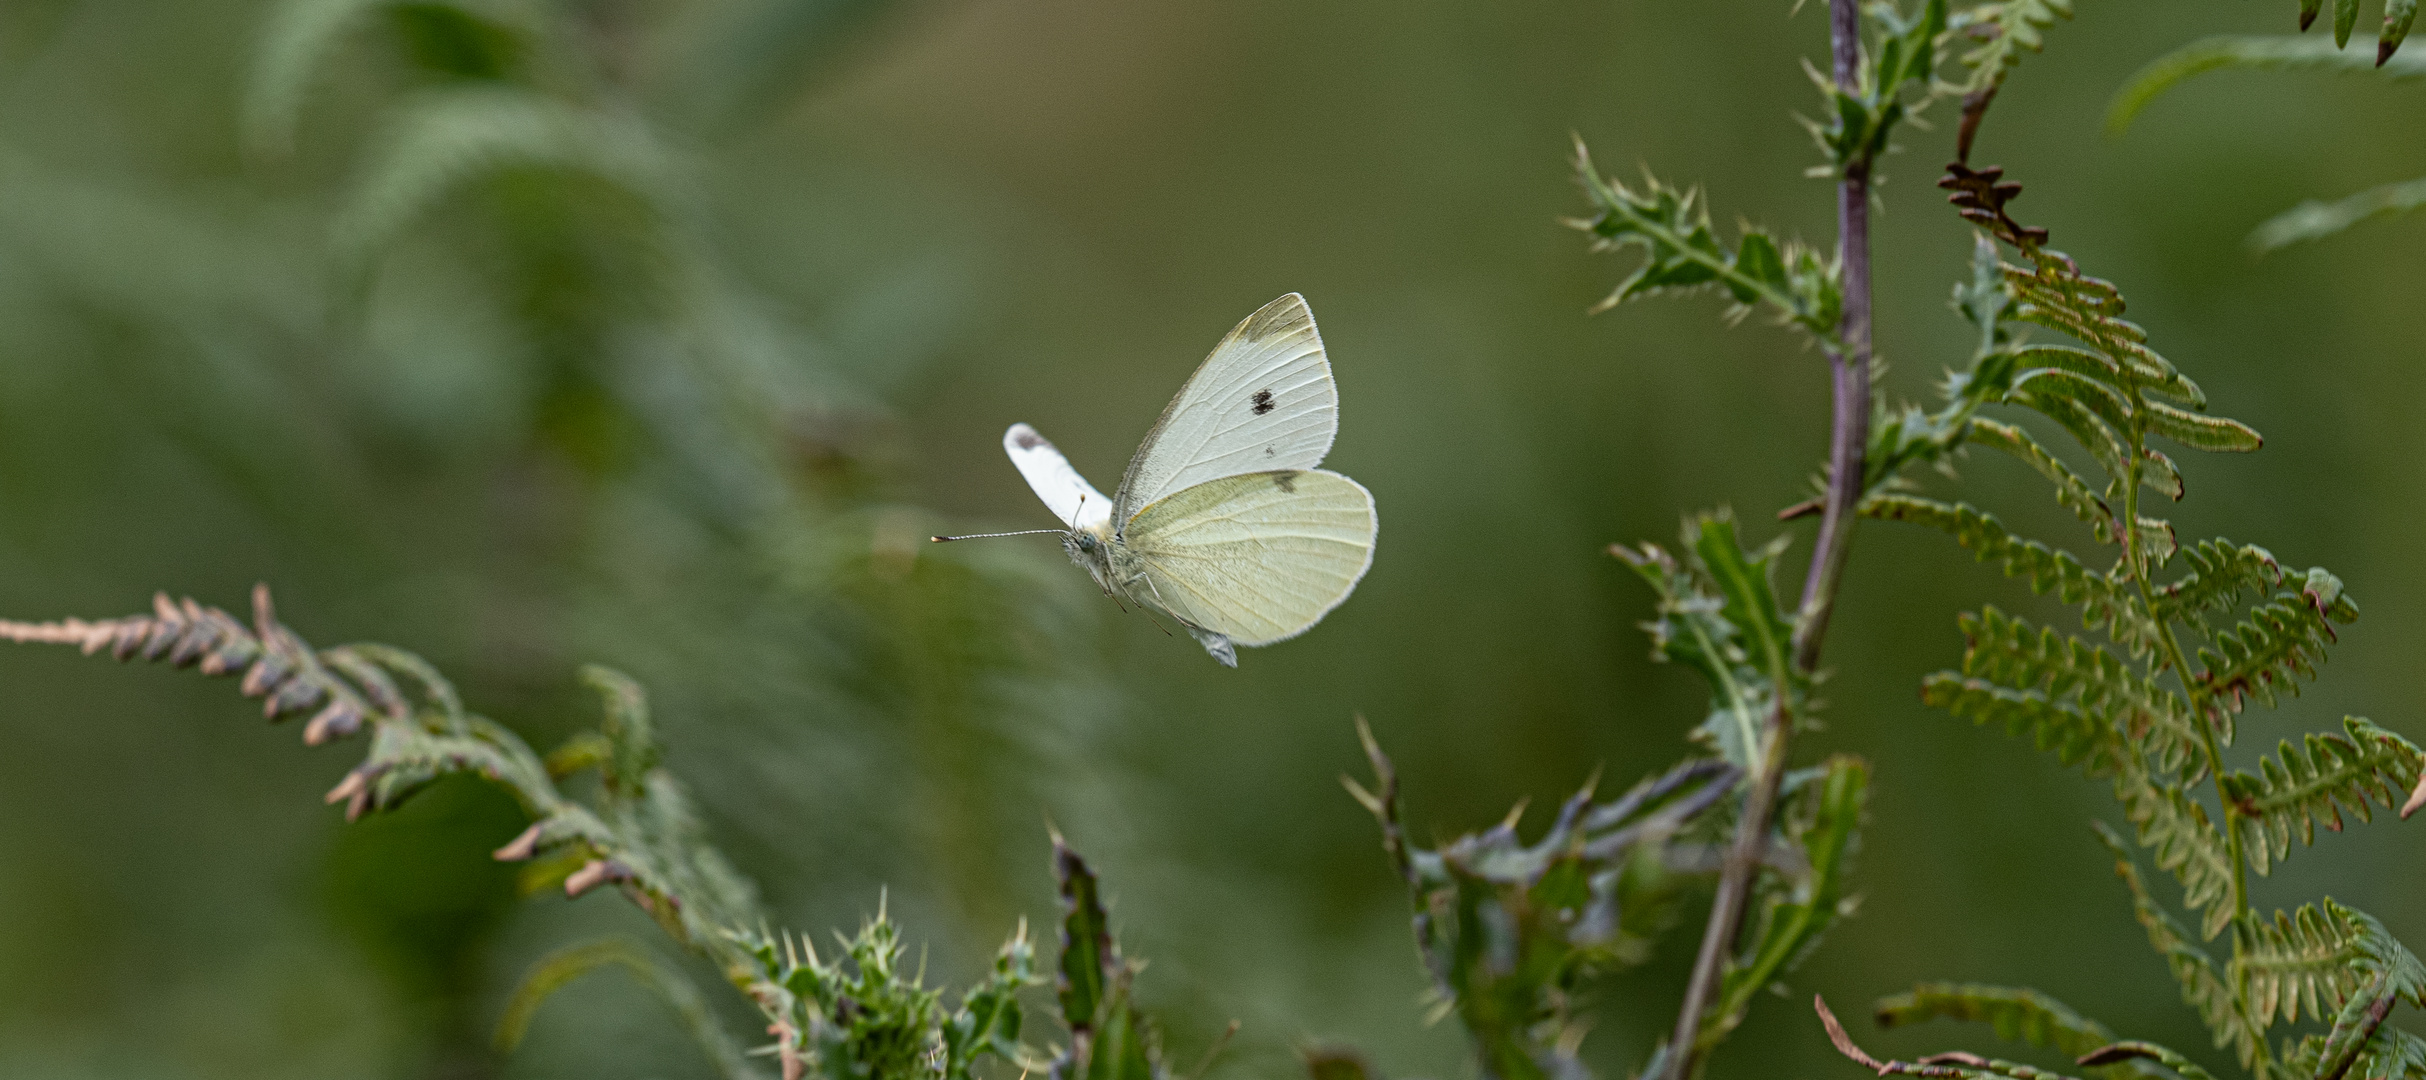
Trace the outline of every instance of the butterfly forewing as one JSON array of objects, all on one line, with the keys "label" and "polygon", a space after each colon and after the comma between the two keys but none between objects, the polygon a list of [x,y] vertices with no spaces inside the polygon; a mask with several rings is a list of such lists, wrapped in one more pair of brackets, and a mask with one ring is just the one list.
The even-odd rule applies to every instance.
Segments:
[{"label": "butterfly forewing", "polygon": [[1264,645],[1303,633],[1347,597],[1371,563],[1378,524],[1373,501],[1366,489],[1344,476],[1323,470],[1280,470],[1231,476],[1192,486],[1140,509],[1127,525],[1124,548],[1144,579],[1129,590],[1197,626],[1229,637],[1242,646]]},{"label": "butterfly forewing", "polygon": [[1005,433],[1003,443],[1007,454],[1038,496],[1065,526],[1077,530],[1092,529],[1109,520],[1112,513],[1111,503],[1080,475],[1057,448],[1024,422],[1011,426]]},{"label": "butterfly forewing", "polygon": [[1316,326],[1302,296],[1292,292],[1268,304],[1240,323],[1220,342],[1163,413],[1131,461],[1117,496],[1116,519],[1124,522],[1149,505],[1185,489],[1217,479],[1249,472],[1311,469],[1322,461],[1337,431],[1337,392]]}]

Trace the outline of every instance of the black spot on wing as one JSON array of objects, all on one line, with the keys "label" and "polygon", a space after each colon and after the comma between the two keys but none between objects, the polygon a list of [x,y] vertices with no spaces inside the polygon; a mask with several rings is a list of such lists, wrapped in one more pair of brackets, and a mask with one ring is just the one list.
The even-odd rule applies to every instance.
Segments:
[{"label": "black spot on wing", "polygon": [[1015,441],[1019,448],[1024,450],[1033,449],[1038,446],[1047,444],[1047,440],[1032,430],[1022,432],[1015,437]]},{"label": "black spot on wing", "polygon": [[1270,389],[1259,389],[1252,394],[1249,399],[1252,411],[1256,415],[1260,416],[1270,412],[1275,408],[1274,395]]},{"label": "black spot on wing", "polygon": [[1284,493],[1294,494],[1296,487],[1297,472],[1274,472],[1273,477],[1275,486]]}]

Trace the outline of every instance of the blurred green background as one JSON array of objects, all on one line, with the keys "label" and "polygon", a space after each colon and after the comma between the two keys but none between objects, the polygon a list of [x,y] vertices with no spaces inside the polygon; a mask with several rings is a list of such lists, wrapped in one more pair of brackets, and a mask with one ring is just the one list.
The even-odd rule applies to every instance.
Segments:
[{"label": "blurred green background", "polygon": [[[13,0],[0,6],[0,613],[22,618],[131,613],[160,587],[230,606],[268,580],[288,622],[323,645],[371,637],[423,652],[541,747],[592,718],[575,666],[617,664],[653,688],[674,769],[701,793],[717,835],[793,926],[848,926],[888,897],[938,979],[972,974],[1020,916],[1048,917],[1047,819],[1096,860],[1180,1064],[1242,1019],[1216,1076],[1292,1076],[1297,1046],[1351,1040],[1392,1076],[1469,1076],[1456,1029],[1424,1026],[1403,894],[1335,776],[1359,765],[1349,718],[1363,712],[1404,769],[1413,828],[1447,835],[1568,793],[1600,762],[1619,783],[1675,759],[1703,701],[1692,675],[1646,662],[1646,591],[1601,551],[1610,540],[1670,537],[1682,511],[1732,504],[1762,536],[1823,454],[1824,366],[1779,329],[1723,326],[1714,300],[1583,314],[1622,272],[1567,229],[1571,130],[1611,169],[1705,183],[1723,226],[1741,215],[1824,240],[1832,201],[1790,111],[1817,105],[1796,60],[1824,50],[1821,13],[1788,3],[929,0],[497,0],[491,3]],[[262,728],[228,684],[15,648],[0,667],[0,1076],[127,1078],[709,1076],[662,1003],[611,975],[566,991],[513,1056],[487,1050],[488,1029],[524,964],[555,944],[610,931],[665,945],[616,899],[522,902],[484,852],[521,827],[502,795],[454,782],[352,828],[314,799],[352,760]],[[2119,142],[2098,131],[2104,100],[2138,64],[2203,33],[2289,30],[2288,0],[2087,3],[2006,89],[1977,151],[2029,186],[2022,215],[2126,293],[2157,345],[2269,440],[2256,457],[2190,459],[2184,536],[2226,534],[2341,573],[2369,612],[2307,698],[2247,721],[2239,755],[2356,712],[2416,738],[2426,579],[2419,571],[2423,222],[2393,222],[2253,261],[2241,237],[2290,203],[2426,173],[2414,89],[2358,78],[2215,76],[2160,102]],[[1830,645],[1830,727],[1801,750],[1857,749],[1878,764],[1859,910],[1794,982],[1849,1011],[1922,977],[2035,984],[2131,1035],[2204,1046],[2083,823],[2106,798],[2024,745],[1921,708],[1916,679],[1958,657],[1957,607],[2049,610],[1933,535],[1865,528]],[[1372,489],[1385,519],[1371,576],[1318,631],[1223,668],[1103,599],[1046,539],[930,548],[929,531],[1051,525],[997,448],[1007,423],[1032,421],[1106,486],[1163,403],[1233,321],[1289,289],[1311,299],[1344,390],[1335,466]],[[1889,163],[1878,242],[1880,341],[1892,392],[1918,396],[1969,341],[1943,303],[1970,241],[1929,185],[1953,134],[1948,113]],[[2297,853],[2261,903],[2332,893],[2416,941],[2426,928],[2415,841],[2386,824]],[[1671,1020],[1692,930],[1647,968],[1604,982],[1586,1056],[1619,1077]],[[1720,1077],[1850,1076],[1798,1000],[1765,1006],[1714,1063]],[[2019,470],[1980,460],[1966,495],[2049,534],[2078,536]],[[1955,1033],[1873,1034],[1879,1050],[1938,1049]]]}]

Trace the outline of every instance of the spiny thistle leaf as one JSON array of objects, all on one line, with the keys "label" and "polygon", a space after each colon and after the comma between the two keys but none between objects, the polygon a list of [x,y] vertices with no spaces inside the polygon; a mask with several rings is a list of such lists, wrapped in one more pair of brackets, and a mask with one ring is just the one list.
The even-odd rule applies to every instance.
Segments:
[{"label": "spiny thistle leaf", "polygon": [[1710,715],[1695,735],[1728,762],[1745,770],[1753,769],[1765,720],[1779,705],[1779,677],[1786,679],[1786,703],[1801,699],[1805,686],[1788,659],[1792,634],[1792,621],[1779,609],[1772,579],[1784,538],[1756,550],[1743,549],[1732,514],[1722,511],[1688,517],[1682,528],[1682,561],[1656,544],[1612,545],[1611,552],[1645,579],[1659,595],[1657,618],[1645,624],[1657,659],[1683,662],[1701,674],[1713,689]]},{"label": "spiny thistle leaf", "polygon": [[1697,190],[1677,190],[1647,175],[1640,192],[1599,174],[1579,138],[1575,168],[1594,215],[1569,224],[1596,237],[1594,250],[1609,251],[1640,246],[1646,261],[1594,310],[1604,310],[1639,296],[1718,285],[1743,309],[1766,303],[1784,319],[1823,339],[1832,339],[1842,314],[1837,266],[1808,247],[1792,242],[1781,244],[1766,233],[1746,227],[1734,253],[1726,250],[1714,235]]},{"label": "spiny thistle leaf", "polygon": [[1647,959],[1644,918],[1656,918],[1676,884],[1668,868],[1672,839],[1737,788],[1742,772],[1722,761],[1690,761],[1643,781],[1618,799],[1596,804],[1590,784],[1564,803],[1543,838],[1527,846],[1517,834],[1518,813],[1485,831],[1460,837],[1434,850],[1407,850],[1392,826],[1398,819],[1394,770],[1377,746],[1370,746],[1380,794],[1352,785],[1350,790],[1385,823],[1385,847],[1404,855],[1413,897],[1415,941],[1432,977],[1440,1015],[1455,1015],[1473,1038],[1486,1075],[1499,1080],[1542,1080],[1580,1075],[1576,1054],[1583,1032],[1568,1011],[1575,991],[1585,975]]},{"label": "spiny thistle leaf", "polygon": [[2025,578],[2035,593],[2055,592],[2061,601],[2081,607],[2085,627],[2102,630],[2136,654],[2148,648],[2155,638],[2154,625],[2140,613],[2131,594],[2106,576],[2090,571],[2071,554],[2013,534],[1993,516],[1966,504],[1949,504],[1906,495],[1886,494],[1865,498],[1859,511],[1866,517],[1922,524],[1948,533],[1981,561],[1994,560],[2006,576]]},{"label": "spiny thistle leaf", "polygon": [[1057,994],[1065,1023],[1075,1032],[1087,1031],[1104,1008],[1108,987],[1122,976],[1125,967],[1109,929],[1093,870],[1056,834],[1052,837],[1054,866],[1063,911],[1060,958],[1057,971]]},{"label": "spiny thistle leaf", "polygon": [[1133,1004],[1132,981],[1139,966],[1123,959],[1102,904],[1097,879],[1088,865],[1055,834],[1053,858],[1063,907],[1062,953],[1058,966],[1058,999],[1071,1036],[1070,1044],[1050,1068],[1054,1080],[1165,1080],[1159,1029]]},{"label": "spiny thistle leaf", "polygon": [[1962,670],[1965,675],[2041,693],[2046,701],[2071,700],[2079,710],[2120,731],[2130,744],[2149,756],[2165,771],[2180,771],[2202,752],[2202,734],[2182,697],[2136,673],[2103,648],[2047,628],[2038,628],[1991,607],[1958,620],[1967,644]]},{"label": "spiny thistle leaf", "polygon": [[1944,37],[1949,17],[1947,0],[1922,0],[1913,16],[1906,20],[1892,3],[1863,5],[1862,14],[1881,27],[1875,45],[1862,50],[1850,91],[1813,69],[1811,75],[1828,103],[1824,119],[1804,121],[1829,163],[1823,175],[1842,176],[1866,172],[1887,149],[1893,128],[1913,110],[1905,101],[1905,89],[1915,86],[1928,90],[1939,65],[1939,41]]},{"label": "spiny thistle leaf", "polygon": [[2135,916],[2145,929],[2153,948],[2164,957],[2182,990],[2184,1000],[2199,1013],[2218,1047],[2233,1046],[2243,1067],[2251,1066],[2263,1051],[2263,1025],[2251,1020],[2212,960],[2147,892],[2128,843],[2102,822],[2093,822],[2093,827],[2115,859],[2115,870],[2132,895]]},{"label": "spiny thistle leaf", "polygon": [[1716,1004],[1705,1017],[1699,1041],[1704,1051],[1714,1047],[1743,1022],[1756,993],[1773,985],[1803,960],[1844,911],[1843,885],[1855,851],[1868,789],[1869,765],[1857,757],[1838,755],[1821,764],[1817,778],[1805,785],[1809,810],[1787,816],[1789,839],[1804,855],[1809,871],[1772,896],[1764,908],[1751,948],[1727,966]]},{"label": "spiny thistle leaf", "polygon": [[2303,746],[2283,741],[2275,757],[2261,760],[2258,775],[2237,771],[2220,779],[2221,796],[2238,811],[2246,850],[2259,874],[2268,873],[2271,860],[2283,858],[2295,834],[2303,844],[2313,844],[2316,825],[2339,832],[2345,809],[2363,821],[2372,820],[2371,799],[2391,809],[2421,778],[2421,750],[2411,742],[2360,717],[2345,718],[2345,735],[2310,733]]},{"label": "spiny thistle leaf", "polygon": [[731,936],[750,956],[746,989],[771,1018],[784,1080],[809,1076],[871,1080],[971,1080],[974,1063],[990,1055],[1025,1070],[1043,1067],[1019,1040],[1022,1019],[1017,993],[1040,984],[1024,922],[1001,949],[989,974],[962,994],[959,1008],[946,1010],[941,991],[923,986],[921,973],[902,971],[906,947],[881,904],[875,917],[866,921],[831,960],[821,957],[806,937],[740,931]]}]

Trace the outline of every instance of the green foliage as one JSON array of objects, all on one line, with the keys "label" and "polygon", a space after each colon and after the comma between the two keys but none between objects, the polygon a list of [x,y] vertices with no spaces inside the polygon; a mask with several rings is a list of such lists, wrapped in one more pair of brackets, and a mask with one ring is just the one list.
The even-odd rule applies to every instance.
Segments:
[{"label": "green foliage", "polygon": [[1611,552],[1642,576],[1657,594],[1656,618],[1644,624],[1656,659],[1681,662],[1701,675],[1712,690],[1710,714],[1694,732],[1695,738],[1728,763],[1749,771],[1761,755],[1761,731],[1771,713],[1792,706],[1807,691],[1807,681],[1797,677],[1788,661],[1793,625],[1778,607],[1772,577],[1783,543],[1773,543],[1756,551],[1743,548],[1732,515],[1724,511],[1689,517],[1682,527],[1681,558],[1654,544],[1612,545]]},{"label": "green foliage", "polygon": [[1063,910],[1062,949],[1058,978],[1058,998],[1071,1039],[1065,1052],[1050,1065],[1055,1080],[1164,1080],[1169,1071],[1163,1062],[1159,1030],[1134,1004],[1132,985],[1138,967],[1124,960],[1111,933],[1095,875],[1085,862],[1055,835],[1054,859]]},{"label": "green foliage", "polygon": [[1674,189],[1646,173],[1640,192],[1599,173],[1579,139],[1575,167],[1594,216],[1570,221],[1572,226],[1593,235],[1596,252],[1641,247],[1645,261],[1594,309],[1604,310],[1638,297],[1714,286],[1726,290],[1739,312],[1766,305],[1781,319],[1825,340],[1834,333],[1843,313],[1837,266],[1804,244],[1779,241],[1764,231],[1747,227],[1732,253],[1717,240],[1697,189]]},{"label": "green foliage", "polygon": [[[2357,0],[2337,0],[2334,41],[2301,37],[2221,36],[2196,41],[2148,64],[2111,100],[2107,118],[2108,132],[2118,136],[2156,98],[2193,77],[2216,71],[2246,69],[2315,72],[2373,72],[2397,81],[2426,76],[2426,59],[2394,54],[2416,16],[2415,0],[2387,0],[2384,36],[2373,60],[2343,50],[2357,13]],[[2403,214],[2426,204],[2426,179],[2389,183],[2333,201],[2306,201],[2263,222],[2249,235],[2248,244],[2259,253],[2335,235],[2369,219]],[[2318,11],[2318,0],[2305,0],[2302,16],[2303,30]]]},{"label": "green foliage", "polygon": [[1876,1004],[1874,1018],[1881,1028],[1890,1028],[1937,1019],[1989,1023],[1999,1038],[2054,1049],[2077,1058],[2117,1042],[2111,1030],[2036,990],[1970,984],[1924,983],[1903,994],[1882,999]]},{"label": "green foliage", "polygon": [[1817,946],[1826,930],[1851,909],[1844,885],[1857,842],[1868,791],[1869,766],[1860,759],[1842,755],[1830,758],[1808,774],[1796,778],[1782,832],[1790,849],[1801,853],[1808,864],[1807,872],[1765,879],[1759,917],[1748,947],[1727,964],[1716,1004],[1704,1020],[1701,1047],[1709,1050],[1734,1031],[1748,1014],[1755,994],[1773,988]]},{"label": "green foliage", "polygon": [[[1137,965],[1123,959],[1110,932],[1093,871],[1056,836],[1054,860],[1065,907],[1059,1002],[1071,1041],[1057,1059],[1024,1043],[1021,992],[1042,984],[1024,922],[997,954],[990,972],[947,1008],[942,991],[925,986],[923,971],[904,972],[905,945],[882,907],[827,960],[806,937],[764,930],[753,889],[711,844],[684,788],[663,766],[645,695],[637,683],[606,668],[586,668],[582,677],[603,697],[604,721],[542,759],[507,727],[467,711],[450,683],[421,658],[388,646],[360,644],[317,650],[276,620],[267,588],[257,588],[251,625],[220,610],[159,595],[152,613],[105,621],[0,622],[0,641],[73,645],[90,654],[168,662],[213,676],[241,676],[239,689],[274,720],[309,714],[302,737],[311,746],[366,733],[369,753],[327,796],[354,818],[392,808],[442,776],[472,773],[504,788],[533,820],[525,831],[492,854],[502,862],[528,862],[525,890],[560,887],[571,898],[611,884],[683,945],[709,960],[766,1016],[784,1080],[974,1080],[977,1063],[989,1058],[1075,1080],[1166,1080],[1156,1029],[1130,999]],[[507,1006],[497,1038],[506,1049],[519,1044],[546,998],[568,983],[602,967],[623,967],[665,998],[725,1077],[756,1076],[686,977],[630,944],[609,940],[570,946],[537,962]],[[1631,826],[1663,839],[1692,811],[1665,804]],[[590,769],[598,772],[597,798],[586,803],[563,794],[557,782]],[[1637,840],[1600,834],[1595,842],[1623,849]]]},{"label": "green foliage", "polygon": [[518,1047],[544,1002],[562,987],[592,972],[619,967],[664,999],[726,1080],[747,1080],[760,1075],[747,1061],[742,1050],[719,1025],[695,985],[685,976],[632,943],[616,938],[571,945],[553,952],[533,964],[507,1004],[496,1028],[496,1045],[507,1052]]},{"label": "green foliage", "polygon": [[1829,163],[1821,175],[1836,177],[1863,174],[1889,149],[1889,138],[1896,125],[1918,109],[1907,97],[1907,90],[1930,91],[1940,60],[1939,43],[1948,30],[1948,0],[1921,0],[1917,11],[1908,19],[1891,3],[1866,3],[1864,13],[1877,28],[1861,55],[1850,90],[1812,70],[1813,80],[1829,103],[1822,120],[1804,121]]},{"label": "green foliage", "polygon": [[[2021,191],[1998,171],[1954,164],[1943,184],[1961,215],[2022,259],[1996,274],[2003,301],[1958,291],[1958,304],[1976,323],[2018,323],[2058,332],[2085,347],[2034,345],[2001,326],[1985,326],[1969,372],[1949,380],[1946,405],[1931,421],[1940,443],[1908,459],[1944,464],[1958,441],[1978,441],[2020,457],[2054,485],[2057,499],[2117,553],[2102,572],[2056,546],[2016,535],[1986,513],[1901,492],[1901,477],[1874,476],[1865,514],[1931,525],[2081,611],[2084,625],[2123,647],[2123,653],[1989,609],[1960,620],[1967,643],[1962,669],[1924,679],[1923,699],[1966,719],[1999,725],[2110,783],[2137,845],[2179,882],[2204,940],[2230,932],[2231,956],[2220,966],[2142,885],[2130,843],[2100,823],[2144,929],[2215,1039],[2261,1080],[2300,1074],[2336,1080],[2357,1062],[2391,1076],[2413,1067],[2412,1039],[2383,1022],[2393,999],[2418,1000],[2426,969],[2372,918],[2328,900],[2265,922],[2249,906],[2246,873],[2266,873],[2296,836],[2311,843],[2317,823],[2338,830],[2346,810],[2364,820],[2406,786],[2426,785],[2426,756],[2404,738],[2355,717],[2342,730],[2285,743],[2253,773],[2225,768],[2236,714],[2253,703],[2269,706],[2311,677],[2358,606],[2327,570],[2286,571],[2268,550],[2218,539],[2178,546],[2167,523],[2138,512],[2144,491],[2182,498],[2180,470],[2148,445],[2155,436],[2206,452],[2250,452],[2262,442],[2245,424],[2205,413],[2205,396],[2124,319],[2122,294],[2047,246],[2047,232],[2016,222],[2008,208]],[[1932,986],[1880,1004],[1882,1023],[1941,1016],[1992,1021],[2003,1035],[2061,1047],[2085,1065],[2158,1069],[2187,1078],[2206,1073],[2161,1045],[2113,1040],[2107,1029],[2027,991]],[[1938,1055],[1916,1064],[1871,1059],[1827,1016],[1838,1049],[1879,1072],[1938,1077],[2039,1077],[2039,1070],[1967,1054]],[[1983,405],[2018,408],[2065,431],[2105,476],[2095,489],[2015,427],[1970,415]],[[2333,1022],[2325,1038],[2270,1053],[2268,1029],[2306,1017]],[[2211,780],[2223,820],[2214,820],[2196,790]],[[2185,570],[2162,582],[2158,575],[2177,557]]]},{"label": "green foliage", "polygon": [[1966,95],[1992,95],[2002,86],[2024,55],[2044,49],[2044,32],[2059,20],[2073,17],[2071,0],[1995,0],[1971,5],[1952,16],[1949,26],[1953,36],[1978,43],[1958,58],[1968,73],[1959,90]]},{"label": "green foliage", "polygon": [[2284,740],[2275,757],[2260,759],[2258,775],[2237,771],[2222,777],[2218,793],[2235,807],[2245,827],[2244,846],[2259,874],[2267,873],[2270,861],[2284,856],[2295,834],[2302,844],[2313,844],[2316,825],[2339,832],[2345,810],[2363,821],[2372,820],[2371,798],[2389,808],[2397,805],[2396,792],[2421,777],[2421,750],[2407,740],[2359,717],[2344,718],[2345,734],[2309,733],[2300,745]]},{"label": "green foliage", "polygon": [[[1564,803],[1543,837],[1528,846],[1516,830],[1522,807],[1497,826],[1426,850],[1408,847],[1398,826],[1397,777],[1390,760],[1366,732],[1366,748],[1377,782],[1371,791],[1349,780],[1350,792],[1382,822],[1386,849],[1413,891],[1415,940],[1432,977],[1438,1015],[1455,1015],[1473,1038],[1486,1075],[1501,1080],[1575,1077],[1585,1074],[1576,1053],[1584,1032],[1571,1012],[1572,999],[1586,977],[1647,960],[1650,934],[1665,928],[1660,914],[1707,841],[1696,821],[1735,788],[1739,770],[1717,760],[1688,761],[1660,776],[1647,778],[1615,800],[1596,803],[1591,783]],[[1833,883],[1815,883],[1814,898],[1824,892],[1833,904]],[[1826,825],[1850,828],[1841,810]]]}]

